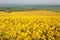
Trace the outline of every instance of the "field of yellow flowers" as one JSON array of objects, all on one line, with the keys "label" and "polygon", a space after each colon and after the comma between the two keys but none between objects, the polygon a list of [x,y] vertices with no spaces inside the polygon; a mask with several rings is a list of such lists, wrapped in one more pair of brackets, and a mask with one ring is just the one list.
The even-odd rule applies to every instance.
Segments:
[{"label": "field of yellow flowers", "polygon": [[60,15],[59,17],[60,14],[58,13],[47,11],[28,11],[26,12],[11,12],[13,13],[0,12],[0,40],[60,40]]}]

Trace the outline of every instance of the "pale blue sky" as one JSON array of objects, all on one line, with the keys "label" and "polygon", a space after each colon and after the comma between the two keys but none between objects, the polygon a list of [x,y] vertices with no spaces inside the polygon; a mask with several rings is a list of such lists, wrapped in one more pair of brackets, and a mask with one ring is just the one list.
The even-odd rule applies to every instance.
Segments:
[{"label": "pale blue sky", "polygon": [[0,0],[0,4],[60,4],[60,0]]}]

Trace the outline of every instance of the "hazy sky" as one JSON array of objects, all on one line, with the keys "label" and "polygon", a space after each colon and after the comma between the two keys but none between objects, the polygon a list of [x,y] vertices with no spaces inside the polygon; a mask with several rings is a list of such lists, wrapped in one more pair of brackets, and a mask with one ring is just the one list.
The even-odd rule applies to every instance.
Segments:
[{"label": "hazy sky", "polygon": [[60,0],[0,0],[0,4],[60,4]]}]

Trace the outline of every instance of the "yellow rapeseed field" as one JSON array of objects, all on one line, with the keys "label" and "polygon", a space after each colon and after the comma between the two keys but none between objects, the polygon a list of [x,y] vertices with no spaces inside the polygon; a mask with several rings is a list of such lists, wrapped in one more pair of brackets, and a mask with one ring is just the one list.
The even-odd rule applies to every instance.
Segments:
[{"label": "yellow rapeseed field", "polygon": [[53,12],[49,11],[42,10],[39,10],[35,11],[28,11],[14,12],[10,13],[4,12],[0,12],[0,40],[60,40],[60,13]]}]

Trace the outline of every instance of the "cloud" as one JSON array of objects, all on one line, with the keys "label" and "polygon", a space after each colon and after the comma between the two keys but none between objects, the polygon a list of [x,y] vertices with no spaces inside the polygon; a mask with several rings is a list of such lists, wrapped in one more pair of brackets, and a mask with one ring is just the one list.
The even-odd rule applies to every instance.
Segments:
[{"label": "cloud", "polygon": [[60,0],[0,0],[0,4],[60,4]]}]

